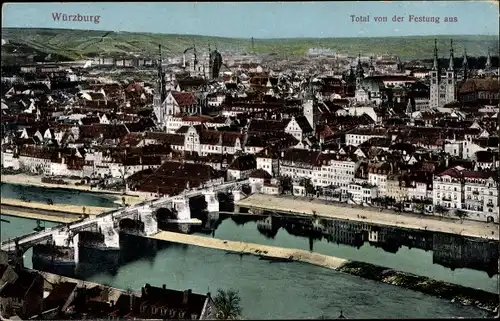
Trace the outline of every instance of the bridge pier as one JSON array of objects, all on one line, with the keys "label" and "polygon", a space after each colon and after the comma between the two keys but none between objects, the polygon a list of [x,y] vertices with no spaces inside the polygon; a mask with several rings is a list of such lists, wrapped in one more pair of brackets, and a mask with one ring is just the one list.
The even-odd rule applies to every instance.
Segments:
[{"label": "bridge pier", "polygon": [[186,220],[186,221],[191,219],[191,215],[190,211],[189,202],[183,197],[178,197],[174,199],[173,206],[174,208],[177,212],[177,219],[183,221],[181,220]]},{"label": "bridge pier", "polygon": [[79,235],[80,234],[76,233],[72,240],[74,251],[74,260],[77,265],[79,262]]},{"label": "bridge pier", "polygon": [[234,189],[236,190],[232,190],[232,193],[234,202],[237,202],[243,198],[243,196],[241,190]]},{"label": "bridge pier", "polygon": [[148,236],[159,233],[158,232],[158,224],[156,216],[153,210],[150,205],[146,205],[139,209],[138,210],[140,218],[140,219],[144,224],[144,233]]},{"label": "bridge pier", "polygon": [[207,204],[207,212],[210,213],[215,212],[219,212],[220,208],[218,199],[217,198],[216,194],[213,190],[209,190],[203,192],[204,197]]},{"label": "bridge pier", "polygon": [[109,215],[100,218],[97,224],[100,231],[104,236],[104,242],[106,247],[112,249],[119,249],[119,232],[115,229],[113,217]]}]

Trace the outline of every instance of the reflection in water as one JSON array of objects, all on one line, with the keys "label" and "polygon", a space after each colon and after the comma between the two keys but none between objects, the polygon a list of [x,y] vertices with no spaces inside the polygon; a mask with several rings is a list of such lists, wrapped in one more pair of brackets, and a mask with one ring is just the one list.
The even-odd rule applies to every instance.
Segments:
[{"label": "reflection in water", "polygon": [[[191,232],[196,234],[217,236],[221,223],[228,219],[235,222],[237,226],[252,222],[247,227],[228,230],[224,228],[219,238],[265,244],[283,247],[297,247],[289,242],[276,238],[278,233],[285,233],[308,241],[310,251],[314,251],[315,243],[319,244],[332,243],[359,249],[369,246],[371,252],[382,251],[395,254],[399,252],[404,248],[405,252],[409,250],[421,250],[432,253],[432,263],[454,270],[463,268],[486,272],[490,278],[498,273],[498,244],[492,241],[434,232],[378,226],[362,222],[293,217],[282,214],[278,216],[271,213],[264,213],[268,216],[243,215],[239,216],[220,214],[216,216],[201,217],[203,224],[199,226],[191,226]],[[413,261],[414,271],[406,271],[412,273],[417,273],[427,263]],[[331,252],[325,251],[322,245],[319,253],[330,255],[339,256]],[[257,238],[251,229],[257,230],[264,238]],[[363,257],[352,258],[339,255],[343,258],[364,261]],[[385,262],[374,262],[369,263],[384,265]],[[459,284],[461,280],[452,280]]]},{"label": "reflection in water", "polygon": [[241,293],[244,318],[253,319],[275,319],[310,318],[319,315],[337,315],[342,308],[344,315],[352,318],[463,317],[485,317],[485,312],[472,307],[463,306],[444,300],[401,288],[356,277],[307,264],[295,263],[284,263],[268,264],[253,256],[239,257],[235,255],[227,255],[221,251],[192,246],[159,242],[160,248],[153,259],[138,259],[121,265],[115,274],[109,271],[109,267],[80,264],[74,273],[87,280],[120,288],[138,290],[146,283],[159,284],[166,284],[173,289],[182,290],[189,288],[196,292],[202,293],[222,288],[237,288]]},{"label": "reflection in water", "polygon": [[[294,263],[284,263],[268,264],[252,256],[227,255],[224,251],[213,250],[194,246],[180,245],[162,242],[147,243],[151,240],[132,235],[120,236],[121,247],[118,265],[94,264],[80,261],[75,267],[64,266],[52,267],[55,272],[124,289],[130,288],[138,291],[146,283],[167,284],[172,288],[179,290],[190,288],[194,291],[202,293],[220,288],[239,288],[242,297],[243,313],[246,318],[268,319],[273,318],[308,318],[318,315],[338,315],[340,308],[350,318],[458,317],[485,317],[485,312],[472,307],[466,307],[420,293],[359,278],[306,264]],[[205,231],[205,235],[209,236],[215,232],[220,238],[228,227],[241,238],[255,234],[257,238],[249,241],[266,243],[267,237],[258,232],[257,222],[252,222],[251,217],[245,217],[247,224],[237,225],[227,216],[212,214],[206,217],[203,225],[193,227],[193,233],[196,229]],[[8,232],[10,238],[29,232],[36,226],[35,221],[11,217],[7,217],[13,227],[6,231],[2,225],[2,232]],[[280,220],[261,221],[260,227],[263,232],[268,225],[276,241],[283,242],[283,236],[288,235],[290,245],[299,248],[292,240],[308,240],[304,237],[296,237],[288,234],[287,230],[280,227],[276,235],[274,221],[280,226]],[[338,237],[333,242],[350,240],[349,234],[338,233]],[[314,239],[314,251],[322,251],[321,241]],[[43,268],[41,262],[33,262],[41,270],[50,270],[50,267]],[[425,266],[426,262],[422,262],[412,256],[412,262]],[[355,251],[363,251],[366,246],[358,250],[354,247],[345,245]],[[412,255],[399,249],[405,256]],[[31,260],[30,249],[26,255]],[[368,245],[371,251],[378,250]],[[217,226],[217,232],[210,229]],[[304,229],[298,228],[298,234]],[[18,233],[12,234],[13,229]]]}]

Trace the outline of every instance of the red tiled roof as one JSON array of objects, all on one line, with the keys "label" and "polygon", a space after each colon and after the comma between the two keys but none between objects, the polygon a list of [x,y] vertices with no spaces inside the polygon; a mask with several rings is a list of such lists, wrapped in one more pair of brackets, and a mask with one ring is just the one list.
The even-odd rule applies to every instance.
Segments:
[{"label": "red tiled roof", "polygon": [[185,107],[189,106],[196,105],[197,102],[195,97],[193,93],[187,92],[172,92],[172,94],[177,103],[180,107]]}]

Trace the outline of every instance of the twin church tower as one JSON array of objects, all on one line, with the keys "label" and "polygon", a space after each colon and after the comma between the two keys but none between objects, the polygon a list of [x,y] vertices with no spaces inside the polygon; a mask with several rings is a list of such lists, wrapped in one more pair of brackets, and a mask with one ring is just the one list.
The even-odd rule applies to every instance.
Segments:
[{"label": "twin church tower", "polygon": [[[453,39],[450,42],[450,54],[448,68],[445,70],[440,68],[438,58],[437,40],[435,40],[434,57],[433,66],[430,75],[430,94],[429,107],[434,108],[441,107],[456,100],[456,93],[458,77],[454,64]],[[466,80],[468,71],[467,68],[467,57],[465,52],[462,68],[463,68],[462,78]]]},{"label": "twin church tower", "polygon": [[[450,55],[447,69],[441,68],[440,69],[438,57],[437,40],[435,40],[434,55],[433,67],[430,73],[430,97],[429,104],[430,108],[442,107],[447,104],[457,100],[457,91],[459,84],[466,80],[469,77],[470,71],[467,59],[467,54],[464,52],[463,60],[461,70],[457,70],[454,65],[454,59],[453,40],[450,40]],[[486,63],[485,71],[491,70],[491,58],[489,52]]]}]

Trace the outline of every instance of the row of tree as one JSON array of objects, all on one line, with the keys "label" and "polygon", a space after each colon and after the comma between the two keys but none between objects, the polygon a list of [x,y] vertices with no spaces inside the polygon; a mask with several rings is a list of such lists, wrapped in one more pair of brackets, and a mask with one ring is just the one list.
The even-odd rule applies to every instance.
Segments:
[{"label": "row of tree", "polygon": [[[401,202],[397,202],[395,198],[386,196],[375,199],[373,201],[383,207],[389,207],[396,208],[396,210],[402,211],[403,205]],[[293,194],[293,179],[289,176],[280,176],[279,181],[280,185],[282,194]],[[314,187],[310,178],[306,177],[307,178],[300,178],[299,185],[304,187],[305,189],[306,196],[317,195],[320,191],[319,189]],[[445,216],[449,216],[451,210],[441,205],[435,205],[433,211],[443,217]],[[468,213],[465,211],[460,209],[454,210],[454,215],[459,218],[461,222],[468,217]],[[416,203],[414,206],[415,210],[420,213],[424,213],[425,209],[425,203]]]}]

